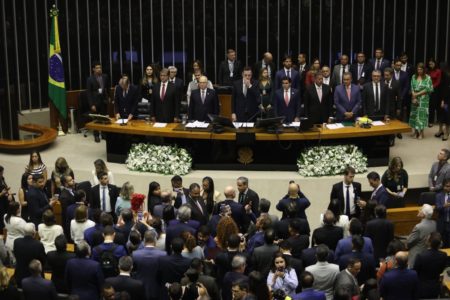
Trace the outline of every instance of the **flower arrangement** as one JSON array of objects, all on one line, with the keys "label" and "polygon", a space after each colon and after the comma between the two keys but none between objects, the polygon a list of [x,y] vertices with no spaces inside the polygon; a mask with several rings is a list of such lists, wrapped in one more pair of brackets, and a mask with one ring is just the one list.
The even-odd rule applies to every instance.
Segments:
[{"label": "flower arrangement", "polygon": [[131,207],[132,211],[137,212],[143,209],[143,203],[146,197],[145,195],[137,193],[133,193],[131,199]]},{"label": "flower arrangement", "polygon": [[361,173],[367,171],[367,157],[354,145],[340,145],[336,146],[322,146],[312,147],[307,149],[301,153],[297,161],[298,170],[299,174],[306,177],[323,176],[328,176],[342,174],[346,166],[351,166],[355,169],[357,173]]},{"label": "flower arrangement", "polygon": [[183,175],[188,174],[192,166],[192,157],[186,149],[175,146],[161,146],[150,144],[141,143],[137,144],[133,144],[129,152],[126,162],[128,169],[134,171],[151,172],[169,175]]}]

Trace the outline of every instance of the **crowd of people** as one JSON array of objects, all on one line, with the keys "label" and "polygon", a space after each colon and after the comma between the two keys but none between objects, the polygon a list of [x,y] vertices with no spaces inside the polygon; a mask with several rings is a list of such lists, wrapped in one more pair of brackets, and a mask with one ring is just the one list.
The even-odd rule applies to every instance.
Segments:
[{"label": "crowd of people", "polygon": [[[170,187],[162,187],[155,181],[150,182],[145,204],[137,208],[132,202],[136,194],[132,182],[125,182],[120,188],[114,184],[114,176],[101,159],[95,160],[91,178],[75,179],[75,173],[64,157],[58,157],[48,180],[48,170],[38,151],[31,153],[16,196],[6,184],[4,169],[0,166],[0,228],[6,233],[0,240],[0,299],[19,299],[19,287],[26,299],[56,299],[58,293],[69,295],[69,299],[305,299],[402,299],[437,298],[440,293],[440,276],[446,265],[446,254],[438,250],[441,246],[450,247],[450,151],[442,148],[429,172],[429,190],[434,193],[437,221],[433,219],[434,208],[426,203],[417,212],[421,220],[404,241],[394,237],[394,224],[385,218],[388,207],[402,207],[408,190],[408,175],[400,158],[393,158],[385,174],[371,172],[366,176],[374,192],[365,197],[360,183],[354,181],[355,170],[348,165],[341,180],[332,186],[328,206],[323,208],[319,228],[310,228],[306,211],[311,204],[298,183],[290,181],[286,192],[280,191],[280,199],[273,201],[260,197],[250,186],[248,177],[240,177],[222,193],[215,189],[213,177],[204,177],[201,183],[191,183],[186,187],[181,176],[173,176]],[[57,204],[61,206],[61,216],[54,213]],[[12,279],[5,266],[15,269]],[[273,214],[270,208],[273,202],[279,213]],[[44,272],[51,272],[51,281],[44,278]],[[74,243],[74,251],[68,251],[67,244]]]},{"label": "crowd of people", "polygon": [[[225,116],[239,122],[253,121],[256,115],[264,117],[284,117],[284,123],[290,123],[307,117],[314,125],[333,122],[354,122],[358,117],[366,116],[387,121],[394,118],[408,122],[413,129],[413,138],[423,139],[424,129],[435,124],[440,126],[434,136],[447,140],[449,135],[450,113],[448,107],[450,100],[450,68],[444,64],[442,70],[434,58],[429,58],[425,64],[420,62],[414,67],[409,63],[407,54],[403,53],[392,62],[385,58],[383,49],[376,49],[373,58],[367,61],[365,53],[357,52],[352,64],[349,55],[342,54],[334,66],[328,66],[315,57],[308,66],[306,53],[300,53],[296,61],[290,56],[283,57],[281,70],[276,70],[271,52],[267,52],[253,67],[245,66],[239,61],[235,50],[229,48],[226,59],[218,67],[217,85],[231,87],[232,91],[231,116]],[[134,85],[126,74],[122,75],[112,97],[109,96],[109,79],[102,71],[101,63],[97,62],[92,63],[92,75],[88,78],[86,86],[90,112],[106,114],[106,104],[113,98],[116,118],[130,120],[137,117],[138,103],[143,101],[150,104],[150,117],[153,122],[180,122],[182,115],[186,114],[188,120],[194,120],[210,122],[209,114],[218,115],[220,111],[219,99],[215,87],[205,74],[201,61],[195,59],[187,76],[189,82],[185,82],[177,76],[177,67],[162,68],[158,65],[148,65],[142,78],[138,84]],[[182,100],[187,100],[188,108],[183,111]],[[95,132],[95,141],[100,142],[99,133]]]}]

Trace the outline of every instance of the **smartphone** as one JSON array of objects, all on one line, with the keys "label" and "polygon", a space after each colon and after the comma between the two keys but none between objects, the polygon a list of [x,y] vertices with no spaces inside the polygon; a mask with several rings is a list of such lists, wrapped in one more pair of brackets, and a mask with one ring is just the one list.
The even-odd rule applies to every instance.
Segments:
[{"label": "smartphone", "polygon": [[138,221],[141,221],[143,218],[143,213],[142,212],[138,212]]}]

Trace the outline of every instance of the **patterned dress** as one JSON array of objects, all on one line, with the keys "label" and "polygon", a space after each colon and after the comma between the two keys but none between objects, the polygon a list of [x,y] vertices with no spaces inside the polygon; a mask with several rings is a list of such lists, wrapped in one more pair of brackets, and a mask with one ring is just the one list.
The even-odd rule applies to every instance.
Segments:
[{"label": "patterned dress", "polygon": [[411,111],[410,115],[409,124],[413,129],[420,131],[428,126],[429,106],[429,96],[433,89],[432,83],[431,79],[429,75],[424,75],[423,79],[420,81],[417,80],[415,74],[411,80],[411,92],[417,92],[426,91],[427,93],[423,95],[416,98],[418,101],[418,105],[411,104]]}]

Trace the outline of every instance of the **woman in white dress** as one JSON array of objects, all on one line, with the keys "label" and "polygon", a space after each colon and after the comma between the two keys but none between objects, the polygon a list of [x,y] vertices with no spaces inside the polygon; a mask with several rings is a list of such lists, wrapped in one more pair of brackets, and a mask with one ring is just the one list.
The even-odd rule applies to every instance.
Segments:
[{"label": "woman in white dress", "polygon": [[7,233],[6,241],[5,246],[11,257],[12,251],[13,251],[14,241],[18,238],[24,237],[24,225],[27,224],[25,220],[20,217],[21,213],[20,204],[17,202],[13,201],[9,203],[7,214],[6,213],[4,217],[4,222]]},{"label": "woman in white dress", "polygon": [[44,222],[38,225],[38,233],[41,241],[44,246],[45,252],[54,251],[56,250],[55,241],[56,237],[63,234],[63,228],[59,225],[57,225],[54,213],[50,208],[43,212],[42,221]]},{"label": "woman in white dress", "polygon": [[91,220],[88,219],[88,211],[87,206],[83,205],[81,205],[76,208],[75,213],[75,218],[71,220],[70,227],[71,237],[75,244],[77,244],[82,240],[84,239],[84,231],[87,229],[95,226],[95,223]]}]

